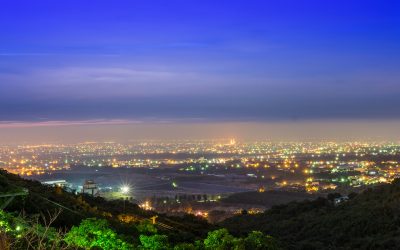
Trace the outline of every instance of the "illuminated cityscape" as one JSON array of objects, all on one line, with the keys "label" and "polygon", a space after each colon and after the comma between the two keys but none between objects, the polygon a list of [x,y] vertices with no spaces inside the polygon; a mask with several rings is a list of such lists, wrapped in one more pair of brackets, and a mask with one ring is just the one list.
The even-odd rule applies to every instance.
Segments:
[{"label": "illuminated cityscape", "polygon": [[[60,179],[66,181],[70,189],[80,193],[85,180],[94,180],[100,189],[96,195],[111,199],[129,198],[134,199],[145,209],[158,209],[159,211],[188,212],[203,216],[213,210],[227,210],[233,214],[246,208],[252,211],[262,211],[268,206],[244,205],[227,206],[218,201],[234,193],[280,191],[284,192],[307,193],[317,196],[335,192],[345,193],[358,192],[370,186],[382,183],[389,183],[400,176],[400,145],[396,143],[349,142],[345,143],[324,142],[312,143],[288,142],[277,143],[271,142],[243,142],[230,139],[217,141],[179,141],[167,142],[153,141],[124,144],[113,142],[100,143],[90,142],[80,144],[5,146],[1,147],[0,162],[2,168],[26,178],[38,179],[46,183]],[[92,194],[92,189],[83,192]]]},{"label": "illuminated cityscape", "polygon": [[[212,141],[142,142],[130,145],[111,142],[99,143],[94,142],[77,144],[51,145],[1,146],[0,151],[0,161],[1,167],[11,172],[24,176],[49,174],[76,166],[81,166],[91,168],[111,167],[116,168],[165,168],[176,169],[184,173],[194,172],[206,175],[217,172],[227,170],[225,174],[229,174],[236,170],[249,178],[259,179],[283,180],[275,183],[276,187],[285,185],[289,186],[298,184],[304,187],[317,182],[327,182],[333,184],[327,186],[321,185],[321,189],[332,188],[334,183],[356,187],[381,182],[389,182],[398,176],[400,145],[396,143],[364,143],[360,142],[338,143],[331,142],[305,143],[287,142],[283,143],[263,142],[254,142],[232,143],[231,139],[228,143]],[[332,177],[340,174],[346,175],[345,179]],[[302,180],[295,176],[304,176]],[[288,176],[288,180],[284,180],[284,176]],[[294,183],[289,179],[297,179]]]}]

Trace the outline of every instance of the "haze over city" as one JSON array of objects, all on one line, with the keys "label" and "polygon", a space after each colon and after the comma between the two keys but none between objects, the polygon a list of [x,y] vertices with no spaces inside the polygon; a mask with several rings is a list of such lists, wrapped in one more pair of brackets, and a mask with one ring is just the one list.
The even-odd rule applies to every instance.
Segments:
[{"label": "haze over city", "polygon": [[124,143],[137,141],[150,140],[170,141],[179,140],[205,140],[234,138],[244,141],[258,141],[262,140],[273,141],[360,141],[391,141],[398,142],[400,138],[399,121],[364,120],[350,121],[336,121],[324,120],[323,121],[257,122],[185,122],[151,123],[147,122],[139,123],[128,121],[96,121],[84,122],[80,121],[68,122],[30,123],[20,123],[4,124],[0,126],[0,140],[5,144],[60,143],[76,143],[90,141],[107,142],[111,141]]}]

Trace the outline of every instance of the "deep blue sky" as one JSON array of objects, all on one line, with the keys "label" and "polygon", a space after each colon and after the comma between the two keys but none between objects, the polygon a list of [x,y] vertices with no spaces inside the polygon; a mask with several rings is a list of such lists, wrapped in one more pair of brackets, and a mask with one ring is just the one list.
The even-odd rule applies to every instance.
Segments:
[{"label": "deep blue sky", "polygon": [[35,121],[111,119],[145,120],[254,121],[337,119],[400,119],[400,1],[311,0],[273,1],[193,0],[91,1],[87,0],[43,1],[2,0],[0,10],[0,121]]}]

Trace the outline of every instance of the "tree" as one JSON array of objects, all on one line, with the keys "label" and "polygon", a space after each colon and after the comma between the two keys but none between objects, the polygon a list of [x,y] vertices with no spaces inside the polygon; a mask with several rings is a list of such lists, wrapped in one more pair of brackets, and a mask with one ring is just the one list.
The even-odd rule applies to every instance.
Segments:
[{"label": "tree", "polygon": [[182,243],[175,245],[173,249],[174,250],[197,250],[197,249],[193,244],[189,243]]},{"label": "tree", "polygon": [[[44,250],[67,249],[63,241],[63,232],[52,227],[51,226],[61,212],[60,209],[53,214],[49,212],[48,217],[42,214],[42,216],[32,220],[25,217],[14,217],[13,215],[0,210],[0,249],[31,249]],[[39,223],[40,219],[42,224]]]},{"label": "tree", "polygon": [[142,249],[151,250],[165,250],[169,248],[168,245],[168,237],[165,235],[160,235],[156,234],[151,236],[144,235],[140,235],[139,237],[142,247],[141,246]]},{"label": "tree", "polygon": [[274,250],[279,249],[278,245],[276,241],[273,237],[266,235],[259,231],[252,231],[252,232],[248,234],[244,241],[245,243],[245,247],[246,249],[259,250]]},{"label": "tree", "polygon": [[85,249],[98,248],[110,250],[116,249],[117,250],[126,250],[131,249],[134,247],[128,243],[121,240],[118,236],[113,230],[109,228],[108,222],[105,220],[100,220],[93,218],[82,220],[82,222],[78,227],[74,226],[67,234],[65,238],[65,242],[69,245],[75,247],[80,247]]},{"label": "tree", "polygon": [[235,241],[236,239],[231,235],[229,233],[227,229],[223,228],[223,229],[216,230],[208,233],[208,235],[204,242],[205,249],[220,250],[229,250],[234,248]]},{"label": "tree", "polygon": [[157,233],[157,229],[151,222],[147,220],[144,220],[140,222],[139,225],[136,226],[137,230],[142,234],[147,235],[155,234]]}]

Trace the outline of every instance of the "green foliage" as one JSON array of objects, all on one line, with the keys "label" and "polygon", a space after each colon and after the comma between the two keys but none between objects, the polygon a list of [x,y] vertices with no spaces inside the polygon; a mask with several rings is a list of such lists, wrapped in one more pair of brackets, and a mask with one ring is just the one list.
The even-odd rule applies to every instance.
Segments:
[{"label": "green foliage", "polygon": [[204,245],[205,249],[226,250],[275,250],[280,249],[275,239],[270,236],[265,236],[262,232],[254,231],[248,234],[247,238],[235,238],[234,236],[230,235],[227,229],[225,228],[209,232],[208,236],[204,241]]},{"label": "green foliage", "polygon": [[204,250],[204,245],[203,241],[199,240],[196,240],[194,244],[195,248],[199,250]]},{"label": "green foliage", "polygon": [[12,243],[12,249],[61,249],[63,245],[63,235],[54,228],[49,226],[51,224],[42,225],[38,223],[37,218],[34,220],[28,218],[24,218],[17,216],[11,214],[0,210],[0,232],[4,237],[8,239],[8,244],[11,245]]},{"label": "green foliage", "polygon": [[223,228],[223,229],[216,230],[208,233],[208,235],[204,242],[205,249],[216,250],[228,250],[233,248],[235,239],[232,235],[230,235],[227,229]]},{"label": "green foliage", "polygon": [[15,227],[14,229],[11,224],[12,224],[13,217],[9,214],[5,212],[2,210],[0,210],[0,231],[5,232],[11,232],[15,231]]},{"label": "green foliage", "polygon": [[140,235],[141,248],[143,249],[150,250],[165,250],[169,248],[168,245],[168,237],[165,235],[160,235],[156,234],[151,236],[144,235]]},{"label": "green foliage", "polygon": [[274,250],[279,249],[278,243],[276,241],[273,237],[266,235],[259,231],[252,231],[252,232],[248,234],[247,238],[244,239],[246,249],[259,250]]},{"label": "green foliage", "polygon": [[[134,246],[122,240],[110,227],[107,221],[94,218],[83,220],[80,225],[73,227],[63,239],[53,227],[45,227],[37,223],[30,225],[21,218],[15,217],[8,213],[0,211],[0,231],[7,233],[16,239],[21,236],[30,238],[30,242],[18,241],[14,241],[14,249],[23,249],[33,247],[36,249],[61,249],[64,241],[70,248],[97,249],[101,249],[108,250],[119,249],[123,250],[134,249]],[[140,235],[139,239],[141,244],[138,248],[145,250],[201,250],[205,249],[228,250],[259,250],[263,249],[272,250],[278,249],[277,245],[273,238],[260,232],[251,232],[246,239],[236,238],[230,234],[226,229],[221,229],[210,232],[204,242],[198,241],[194,243],[179,243],[171,248],[166,235],[152,234],[154,235]],[[147,224],[143,223],[144,228],[147,228]],[[40,248],[35,248],[38,244],[40,244]],[[145,231],[149,234],[151,232]]]},{"label": "green foliage", "polygon": [[155,234],[157,233],[157,229],[151,222],[147,220],[143,220],[136,226],[138,231],[142,234],[147,235]]},{"label": "green foliage", "polygon": [[74,226],[67,234],[65,238],[65,242],[70,246],[79,247],[87,249],[96,248],[100,248],[106,250],[125,250],[132,249],[133,246],[121,240],[118,236],[113,230],[109,228],[108,222],[105,220],[101,220],[92,218],[83,220],[78,227]]},{"label": "green foliage", "polygon": [[[0,232],[6,233],[8,235],[12,237],[13,237],[15,242],[20,240],[27,232],[28,234],[28,229],[29,229],[36,234],[43,234],[44,229],[41,225],[37,224],[30,225],[29,223],[20,217],[16,216],[14,216],[10,213],[8,213],[2,210],[0,210]],[[49,230],[48,234],[49,234],[55,231],[53,230]]]},{"label": "green foliage", "polygon": [[199,248],[196,248],[196,246],[190,243],[181,243],[176,245],[175,245],[173,249],[174,250],[196,250]]}]

